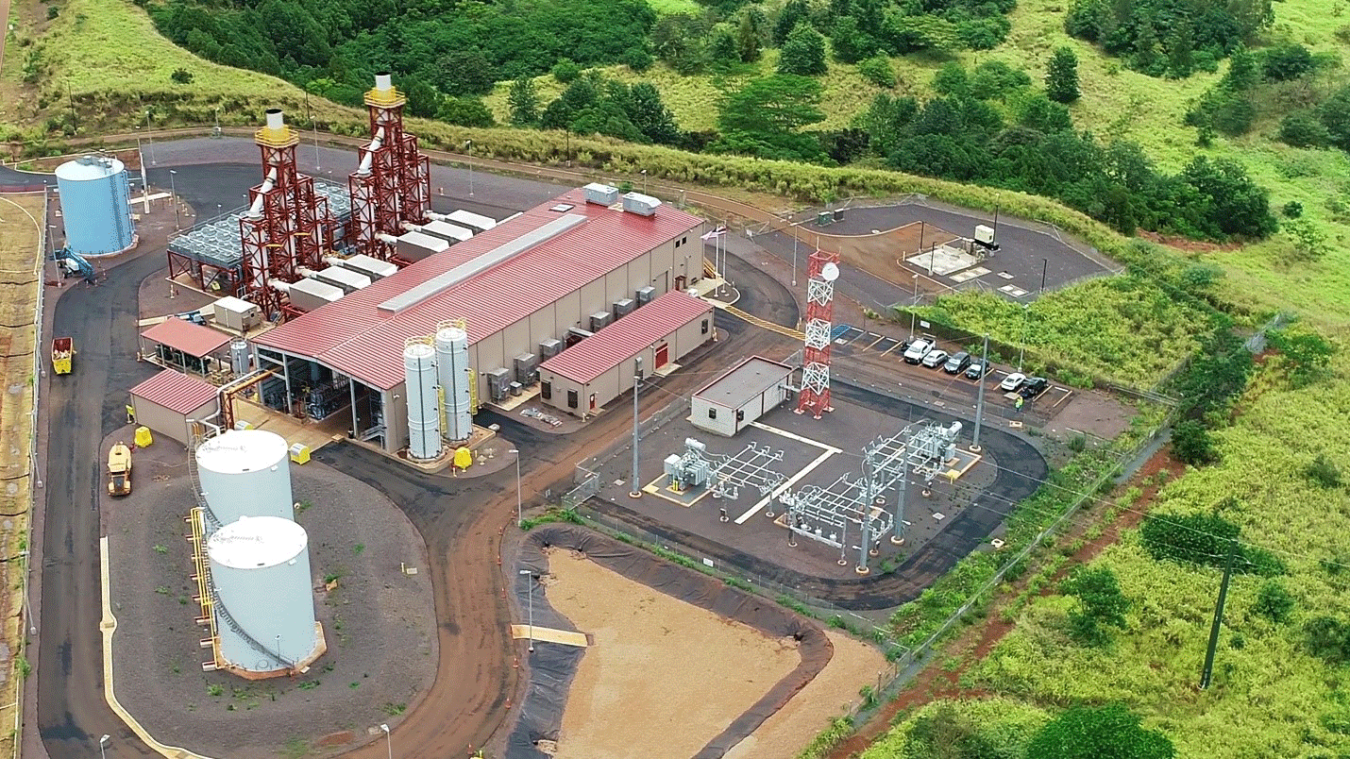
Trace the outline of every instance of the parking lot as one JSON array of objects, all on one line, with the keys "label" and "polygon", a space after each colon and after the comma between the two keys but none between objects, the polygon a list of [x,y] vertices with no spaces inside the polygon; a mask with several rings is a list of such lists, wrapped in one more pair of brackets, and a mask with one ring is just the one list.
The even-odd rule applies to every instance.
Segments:
[{"label": "parking lot", "polygon": [[[972,403],[977,398],[979,381],[966,378],[963,373],[954,375],[947,373],[940,368],[930,368],[906,363],[902,357],[903,341],[850,325],[837,325],[833,331],[835,355],[842,357],[866,355],[892,360],[898,385],[933,387],[944,395],[950,394],[959,397],[968,396]],[[1052,382],[1047,389],[1035,397],[1024,401],[1024,411],[1034,406],[1038,417],[1052,416],[1076,394],[1074,390]],[[1000,385],[1016,368],[996,365],[984,378],[986,403],[1003,402],[1014,408],[1018,393],[1001,391]],[[963,346],[950,342],[939,341],[937,347],[950,353],[964,350]]]}]

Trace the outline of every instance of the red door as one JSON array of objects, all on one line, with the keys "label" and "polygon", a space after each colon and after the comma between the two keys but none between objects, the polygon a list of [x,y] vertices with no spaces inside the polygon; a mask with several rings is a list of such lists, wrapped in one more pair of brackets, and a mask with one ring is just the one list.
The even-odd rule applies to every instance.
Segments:
[{"label": "red door", "polygon": [[596,410],[596,394],[592,393],[589,397],[589,410],[593,412]]},{"label": "red door", "polygon": [[669,361],[669,351],[668,344],[662,344],[655,349],[655,368],[659,369],[665,366]]},{"label": "red door", "polygon": [[676,276],[675,279],[675,289],[682,291],[685,289],[686,283],[686,276]]}]

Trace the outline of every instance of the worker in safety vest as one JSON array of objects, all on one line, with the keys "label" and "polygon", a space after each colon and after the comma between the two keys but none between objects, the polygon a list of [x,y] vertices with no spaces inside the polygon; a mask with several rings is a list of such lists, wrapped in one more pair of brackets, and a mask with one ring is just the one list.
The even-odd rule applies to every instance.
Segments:
[{"label": "worker in safety vest", "polygon": [[1023,407],[1024,403],[1024,397],[1018,396],[1015,401],[1015,410],[1020,413]]}]

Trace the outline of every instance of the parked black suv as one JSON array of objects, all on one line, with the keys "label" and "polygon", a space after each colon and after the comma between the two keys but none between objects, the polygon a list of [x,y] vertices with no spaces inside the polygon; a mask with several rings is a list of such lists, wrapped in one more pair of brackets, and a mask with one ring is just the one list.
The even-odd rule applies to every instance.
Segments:
[{"label": "parked black suv", "polygon": [[992,368],[992,365],[987,365],[979,361],[973,361],[966,370],[964,376],[969,379],[974,380],[979,380],[990,372]]},{"label": "parked black suv", "polygon": [[1034,398],[1043,392],[1048,388],[1049,384],[1048,379],[1041,377],[1032,377],[1027,379],[1024,385],[1019,391],[1022,397],[1029,400]]},{"label": "parked black suv", "polygon": [[959,374],[967,368],[971,362],[971,357],[968,352],[962,351],[951,355],[943,366],[944,372],[955,375]]}]

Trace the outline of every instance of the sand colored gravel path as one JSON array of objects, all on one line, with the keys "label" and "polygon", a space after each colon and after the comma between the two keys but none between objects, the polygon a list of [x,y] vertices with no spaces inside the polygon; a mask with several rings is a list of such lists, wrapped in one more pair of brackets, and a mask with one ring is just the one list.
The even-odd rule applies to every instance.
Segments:
[{"label": "sand colored gravel path", "polygon": [[567,702],[556,759],[629,759],[633,757],[691,757],[800,663],[795,641],[769,639],[758,631],[635,583],[586,559],[556,550],[549,557],[552,579],[546,590],[549,604],[595,640],[580,662]]},{"label": "sand colored gravel path", "polygon": [[725,759],[792,759],[834,718],[841,715],[846,707],[861,700],[859,692],[862,686],[876,683],[877,673],[887,667],[884,656],[875,648],[838,632],[826,630],[827,635],[834,646],[834,654],[829,664],[784,707],[770,717],[749,737],[737,744],[725,755]]}]

